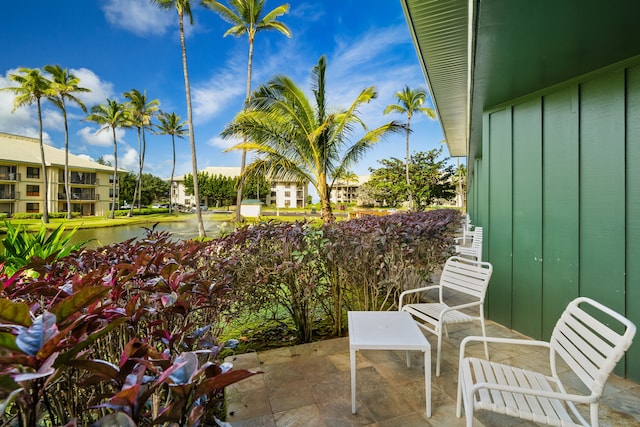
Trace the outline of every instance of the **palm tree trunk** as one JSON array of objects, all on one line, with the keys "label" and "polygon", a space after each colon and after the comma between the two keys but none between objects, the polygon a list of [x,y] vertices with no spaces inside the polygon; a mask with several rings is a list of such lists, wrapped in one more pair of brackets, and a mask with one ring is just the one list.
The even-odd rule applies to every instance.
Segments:
[{"label": "palm tree trunk", "polygon": [[146,139],[144,127],[142,129],[142,148],[140,166],[140,172],[138,194],[138,204],[139,208],[142,208],[141,198],[142,188],[142,180],[144,164],[145,160],[146,148]]},{"label": "palm tree trunk", "polygon": [[318,191],[320,199],[321,207],[321,217],[324,223],[333,222],[335,218],[332,212],[330,197],[328,186],[326,180],[326,175],[321,175],[319,180],[318,187]]},{"label": "palm tree trunk", "polygon": [[173,183],[174,179],[175,163],[176,156],[175,149],[175,137],[172,133],[171,138],[172,136],[172,151],[173,157],[170,183],[169,202],[169,213],[172,213],[173,209]]},{"label": "palm tree trunk", "polygon": [[70,193],[69,172],[68,160],[69,150],[68,125],[66,110],[64,101],[64,97],[61,97],[63,118],[64,119],[65,135],[65,156],[64,179],[64,184],[66,196],[67,215],[67,219],[72,219],[71,210],[71,197]]},{"label": "palm tree trunk", "polygon": [[[253,51],[254,45],[253,41],[253,37],[249,34],[249,44],[248,67],[247,72],[246,95],[244,109],[248,108],[250,100],[251,94],[252,61]],[[240,209],[242,198],[242,193],[243,189],[242,180],[238,180],[238,185],[236,201],[236,223],[241,221]],[[240,175],[242,176],[244,172],[246,164],[246,149],[242,150]],[[246,142],[246,139],[242,142]]]},{"label": "palm tree trunk", "polygon": [[408,210],[411,211],[413,210],[413,198],[410,181],[409,166],[409,145],[410,123],[411,118],[412,117],[408,116],[406,136],[406,158],[405,169],[406,181],[408,196]]},{"label": "palm tree trunk", "polygon": [[139,151],[138,150],[139,156],[139,171],[138,176],[136,181],[136,185],[134,189],[134,193],[129,210],[128,217],[133,217],[133,210],[136,203],[136,199],[138,196],[138,190],[140,186],[141,177],[142,157],[141,159],[142,154],[141,145],[141,128],[137,126],[137,131]]},{"label": "palm tree trunk", "polygon": [[44,148],[43,140],[42,121],[42,117],[40,97],[37,100],[38,117],[39,121],[39,141],[40,145],[41,161],[44,191],[43,192],[44,201],[43,206],[43,215],[42,217],[43,223],[48,224],[49,222],[48,207],[48,183],[46,166]]},{"label": "palm tree trunk", "polygon": [[183,13],[179,10],[179,24],[181,47],[182,51],[183,71],[184,75],[187,109],[187,117],[189,129],[190,146],[192,155],[192,163],[193,179],[194,197],[196,204],[196,214],[198,223],[199,237],[206,237],[200,206],[200,201],[198,184],[196,148],[193,126],[191,101],[189,77],[188,74],[186,46],[184,32]]},{"label": "palm tree trunk", "polygon": [[110,215],[110,219],[114,219],[115,217],[116,204],[117,196],[116,198],[117,190],[117,183],[118,179],[117,170],[117,143],[115,127],[112,127],[112,131],[114,147],[114,165],[113,180],[112,189],[113,193],[111,210]]}]

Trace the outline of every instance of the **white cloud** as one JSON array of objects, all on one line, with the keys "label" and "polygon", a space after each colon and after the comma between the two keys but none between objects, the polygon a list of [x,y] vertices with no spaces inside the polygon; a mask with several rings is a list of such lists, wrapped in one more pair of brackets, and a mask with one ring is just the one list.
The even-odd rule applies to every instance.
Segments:
[{"label": "white cloud", "polygon": [[[94,146],[109,147],[113,147],[113,135],[111,130],[107,129],[97,132],[97,129],[86,126],[75,132],[86,143]],[[118,144],[122,142],[125,132],[123,129],[119,128],[116,131],[116,139]]]},{"label": "white cloud", "polygon": [[[211,77],[208,82],[196,86],[192,89],[194,109],[194,120],[201,123],[214,117],[221,112],[225,112],[229,108],[241,109],[241,104],[238,103],[238,97],[243,98],[246,82],[246,77],[241,73],[231,70],[226,70]],[[232,101],[238,105],[229,106]]]},{"label": "white cloud", "polygon": [[92,92],[81,92],[76,95],[82,100],[89,110],[94,105],[104,103],[107,98],[112,98],[114,94],[113,83],[101,80],[93,71],[86,68],[81,68],[77,69],[72,69],[69,71],[80,80],[79,86],[89,89]]},{"label": "white cloud", "polygon": [[108,0],[103,4],[102,9],[108,22],[116,27],[122,28],[139,36],[158,35],[164,35],[167,29],[177,18],[175,10],[164,10],[153,4],[148,0]]},{"label": "white cloud", "polygon": [[221,137],[217,136],[212,138],[207,141],[207,145],[224,150],[226,150],[241,142],[241,140],[237,138],[228,139],[224,139]]}]

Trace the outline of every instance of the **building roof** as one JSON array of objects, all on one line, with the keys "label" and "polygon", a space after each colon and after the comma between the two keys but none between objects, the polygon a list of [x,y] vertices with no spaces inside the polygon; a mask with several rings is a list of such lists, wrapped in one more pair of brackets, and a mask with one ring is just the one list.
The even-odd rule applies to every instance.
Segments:
[{"label": "building roof", "polygon": [[618,0],[612,3],[593,0],[547,0],[525,1],[501,0],[401,0],[418,55],[451,156],[469,156],[469,167],[473,167],[472,159],[479,155],[482,127],[482,114],[484,110],[543,89],[640,54],[640,32],[637,28],[637,19],[640,14],[640,3],[636,0]]},{"label": "building roof", "polygon": [[[4,133],[0,133],[0,161],[26,164],[41,165],[41,157],[39,141],[37,138],[32,138]],[[112,172],[114,167],[99,164],[84,157],[69,153],[69,167],[74,169],[97,170],[108,172]],[[65,163],[65,151],[46,144],[44,144],[45,160],[45,165],[55,167],[57,166],[64,167]],[[126,172],[124,169],[119,171]]]}]

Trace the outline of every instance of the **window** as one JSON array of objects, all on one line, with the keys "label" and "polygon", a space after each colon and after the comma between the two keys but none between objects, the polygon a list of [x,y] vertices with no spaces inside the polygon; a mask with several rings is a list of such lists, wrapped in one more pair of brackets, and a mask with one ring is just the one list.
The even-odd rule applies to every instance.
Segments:
[{"label": "window", "polygon": [[[109,197],[112,198],[113,198],[113,188],[110,188],[109,191]],[[116,197],[119,197],[119,193],[117,189],[116,192]]]},{"label": "window", "polygon": [[[113,179],[113,175],[110,175],[109,178],[109,183],[112,184],[113,184],[114,180]],[[116,177],[116,182],[118,182],[117,178]]]},{"label": "window", "polygon": [[39,188],[40,188],[39,185],[27,185],[26,195],[29,196],[38,196],[40,195]]},{"label": "window", "polygon": [[36,167],[27,167],[27,178],[38,179],[40,178],[40,168]]},{"label": "window", "polygon": [[26,211],[29,213],[37,213],[40,211],[39,208],[39,203],[27,203],[26,206]]}]

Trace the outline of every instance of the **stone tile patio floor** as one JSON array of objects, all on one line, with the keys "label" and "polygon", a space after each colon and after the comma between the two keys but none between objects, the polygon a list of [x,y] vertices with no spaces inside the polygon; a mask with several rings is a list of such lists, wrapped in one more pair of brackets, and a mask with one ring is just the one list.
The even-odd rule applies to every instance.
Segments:
[{"label": "stone tile patio floor", "polygon": [[[458,351],[460,342],[466,335],[481,335],[479,324],[450,326],[450,339],[443,338],[441,377],[432,376],[432,418],[426,418],[424,411],[424,375],[420,352],[413,353],[411,367],[407,369],[404,351],[358,351],[357,356],[357,414],[351,414],[349,343],[347,337],[261,352],[229,356],[226,360],[232,362],[235,368],[245,368],[264,372],[226,388],[227,421],[235,427],[274,427],[395,426],[464,426],[464,418],[455,418]],[[640,426],[640,385],[612,375],[608,381],[600,407],[600,426]],[[549,357],[544,351],[527,348],[516,350],[513,346],[490,345],[490,356],[492,360],[523,365],[540,369]],[[476,411],[474,426],[533,426],[537,424],[498,414]],[[487,320],[487,334],[491,336],[522,337],[519,333]],[[432,347],[432,369],[435,370],[435,336],[425,333]],[[474,345],[468,351],[483,358],[482,345]],[[567,384],[577,385],[565,372]]]}]

